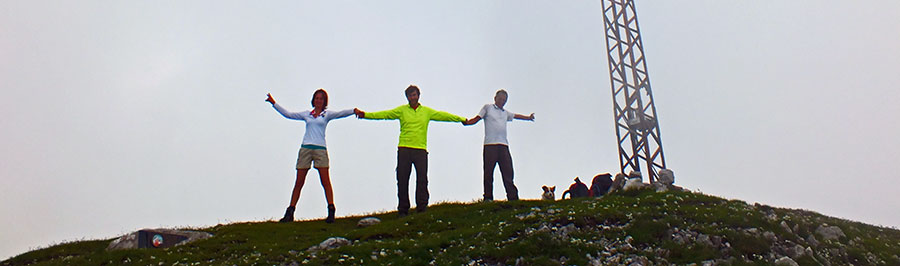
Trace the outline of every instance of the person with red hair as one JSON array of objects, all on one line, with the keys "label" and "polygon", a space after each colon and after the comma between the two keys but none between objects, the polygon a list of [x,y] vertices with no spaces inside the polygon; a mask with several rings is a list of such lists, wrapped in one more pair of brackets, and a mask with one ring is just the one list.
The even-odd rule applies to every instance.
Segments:
[{"label": "person with red hair", "polygon": [[292,192],[290,204],[287,208],[283,218],[278,222],[292,222],[294,218],[294,213],[306,176],[311,164],[317,169],[325,194],[328,205],[328,215],[325,221],[332,224],[335,218],[335,208],[332,187],[329,174],[329,161],[325,139],[325,130],[329,121],[349,116],[354,114],[354,109],[350,109],[332,112],[326,109],[328,104],[328,96],[326,91],[320,88],[314,92],[311,102],[313,109],[300,112],[292,112],[285,109],[275,101],[271,94],[267,94],[267,99],[279,113],[288,119],[303,120],[306,124],[306,129],[298,156],[296,167],[297,171],[296,180]]}]

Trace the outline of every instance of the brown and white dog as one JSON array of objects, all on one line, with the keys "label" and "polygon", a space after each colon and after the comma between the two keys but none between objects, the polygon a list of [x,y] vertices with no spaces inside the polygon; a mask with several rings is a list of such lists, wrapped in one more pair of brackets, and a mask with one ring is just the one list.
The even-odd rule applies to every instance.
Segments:
[{"label": "brown and white dog", "polygon": [[554,201],[555,199],[555,186],[548,187],[546,186],[542,186],[543,191],[545,191],[542,194],[542,199],[545,200]]}]

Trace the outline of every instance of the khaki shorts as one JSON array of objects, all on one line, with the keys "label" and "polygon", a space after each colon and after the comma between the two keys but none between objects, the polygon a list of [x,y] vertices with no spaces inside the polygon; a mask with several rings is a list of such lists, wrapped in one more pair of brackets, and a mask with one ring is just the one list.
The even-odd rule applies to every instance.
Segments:
[{"label": "khaki shorts", "polygon": [[298,161],[297,159],[296,169],[309,169],[310,165],[314,163],[315,168],[329,168],[329,160],[327,150],[323,149],[313,149],[301,148],[298,155]]}]

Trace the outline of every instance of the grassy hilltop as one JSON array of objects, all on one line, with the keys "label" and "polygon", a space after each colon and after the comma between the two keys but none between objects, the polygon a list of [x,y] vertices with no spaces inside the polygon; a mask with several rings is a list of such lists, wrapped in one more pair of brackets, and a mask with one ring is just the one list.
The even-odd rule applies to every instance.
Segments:
[{"label": "grassy hilltop", "polygon": [[[263,222],[238,223],[195,229],[215,234],[212,238],[168,249],[146,249],[105,252],[111,239],[68,243],[26,253],[4,261],[0,265],[99,265],[301,265],[305,264],[394,265],[638,265],[703,264],[712,262],[718,265],[766,265],[795,262],[801,265],[900,265],[900,231],[825,216],[809,211],[775,208],[700,194],[672,191],[660,193],[650,190],[616,192],[601,198],[554,201],[533,201],[470,203],[444,203],[431,206],[427,212],[398,218],[396,212],[373,214],[383,222],[366,228],[357,227],[357,222],[365,216],[341,217],[332,225],[319,220],[289,223]],[[308,249],[335,235],[348,239],[353,244],[330,250],[312,251]]]}]

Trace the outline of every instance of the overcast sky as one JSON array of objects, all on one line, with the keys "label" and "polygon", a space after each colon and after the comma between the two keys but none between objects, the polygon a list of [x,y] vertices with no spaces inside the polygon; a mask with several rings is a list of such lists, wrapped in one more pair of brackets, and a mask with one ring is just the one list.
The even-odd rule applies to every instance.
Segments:
[{"label": "overcast sky", "polygon": [[[523,114],[536,113],[536,122],[514,121],[508,125],[517,186],[523,199],[539,199],[542,185],[556,185],[559,196],[577,175],[586,180],[598,173],[619,171],[600,1],[266,1],[0,1],[0,175],[0,259],[64,241],[109,238],[143,228],[202,226],[279,218],[288,204],[304,123],[281,117],[264,99],[268,91],[287,109],[305,111],[316,87],[329,91],[329,109],[385,110],[407,103],[402,91],[411,83],[420,85],[422,105],[472,118],[500,87],[509,90],[508,110]],[[680,186],[731,199],[813,211],[882,226],[900,227],[900,170],[896,168],[900,155],[900,0],[705,1],[639,1],[637,7],[667,162]],[[395,210],[397,204],[395,172],[399,122],[347,118],[330,122],[327,135],[337,216]],[[481,196],[481,158],[483,123],[467,128],[457,123],[431,122],[428,139],[431,203],[475,200]],[[327,207],[317,174],[310,172],[298,206],[297,219],[322,219]],[[495,180],[495,197],[503,198],[502,182]]]}]

